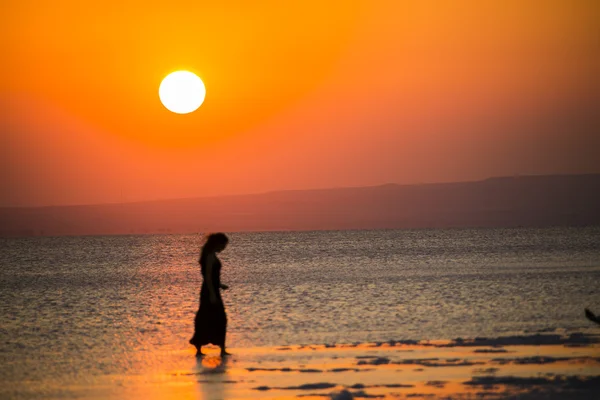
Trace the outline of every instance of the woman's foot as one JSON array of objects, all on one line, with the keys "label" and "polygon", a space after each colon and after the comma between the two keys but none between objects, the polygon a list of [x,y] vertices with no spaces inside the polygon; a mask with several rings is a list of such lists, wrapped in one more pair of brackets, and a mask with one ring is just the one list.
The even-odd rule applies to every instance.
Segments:
[{"label": "woman's foot", "polygon": [[222,358],[223,357],[225,356],[229,356],[232,354],[228,352],[224,349],[222,349],[220,354]]},{"label": "woman's foot", "polygon": [[201,352],[201,347],[203,346],[198,346],[195,341],[194,338],[193,338],[189,340],[189,343],[195,347],[197,351],[196,356],[197,357],[201,357],[205,355],[205,354]]}]

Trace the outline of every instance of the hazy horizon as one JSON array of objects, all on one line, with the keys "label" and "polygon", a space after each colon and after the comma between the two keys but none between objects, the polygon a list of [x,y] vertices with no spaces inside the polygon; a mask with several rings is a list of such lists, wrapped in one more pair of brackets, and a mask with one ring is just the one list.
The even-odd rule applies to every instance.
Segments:
[{"label": "hazy horizon", "polygon": [[473,182],[463,182],[417,185],[386,185],[308,190],[281,191],[233,196],[199,197],[168,199],[144,202],[99,204],[32,208],[0,208],[0,236],[69,235],[141,233],[181,233],[223,231],[290,231],[360,229],[429,228],[587,226],[600,224],[600,213],[597,207],[597,200],[600,193],[600,174],[581,175],[505,177]]},{"label": "hazy horizon", "polygon": [[147,203],[167,201],[186,200],[237,197],[267,195],[271,194],[291,192],[306,192],[336,190],[353,189],[362,189],[375,188],[387,186],[416,186],[439,185],[448,185],[466,183],[474,183],[492,180],[496,180],[524,178],[542,178],[565,177],[576,177],[600,175],[600,173],[587,173],[583,174],[567,174],[535,175],[492,176],[480,179],[456,181],[438,182],[422,182],[410,183],[390,182],[359,186],[320,187],[298,188],[271,190],[256,192],[235,193],[220,195],[154,198],[150,199],[131,201],[119,201],[104,203],[87,203],[35,205],[33,206],[24,205],[20,206],[0,206],[0,208],[37,208],[60,207],[95,206],[126,204]]}]

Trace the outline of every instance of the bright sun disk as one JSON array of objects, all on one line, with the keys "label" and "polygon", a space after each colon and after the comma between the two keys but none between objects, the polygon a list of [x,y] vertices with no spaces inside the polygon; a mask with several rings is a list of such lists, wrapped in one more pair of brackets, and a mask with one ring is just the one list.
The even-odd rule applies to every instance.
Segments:
[{"label": "bright sun disk", "polygon": [[166,76],[162,81],[159,88],[159,97],[163,105],[170,111],[180,114],[185,114],[190,113],[198,109],[205,99],[206,91],[204,84],[200,78],[192,72],[186,71],[176,71]]}]

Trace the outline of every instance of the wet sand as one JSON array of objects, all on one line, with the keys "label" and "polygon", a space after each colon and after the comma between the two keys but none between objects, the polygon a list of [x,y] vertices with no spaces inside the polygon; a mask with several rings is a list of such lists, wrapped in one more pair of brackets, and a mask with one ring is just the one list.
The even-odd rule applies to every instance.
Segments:
[{"label": "wet sand", "polygon": [[[575,334],[569,336],[549,335],[520,336],[489,339],[438,341],[394,341],[383,343],[366,343],[230,349],[233,355],[222,360],[216,348],[207,348],[205,358],[195,360],[193,349],[172,352],[172,368],[136,375],[104,377],[91,383],[61,388],[62,394],[85,398],[159,399],[360,399],[366,398],[401,399],[481,398],[490,399],[516,398],[523,399],[550,398],[593,399],[600,393],[600,336]],[[54,387],[54,397],[64,397]]]}]

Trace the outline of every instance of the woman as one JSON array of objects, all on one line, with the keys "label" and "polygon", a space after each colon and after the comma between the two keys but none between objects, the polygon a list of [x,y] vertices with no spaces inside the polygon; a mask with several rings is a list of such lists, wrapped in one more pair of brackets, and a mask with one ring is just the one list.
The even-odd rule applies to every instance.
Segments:
[{"label": "woman", "polygon": [[206,241],[202,248],[199,261],[203,278],[202,288],[200,294],[200,306],[195,318],[195,334],[189,342],[196,347],[197,352],[196,356],[203,356],[202,349],[202,345],[213,344],[221,347],[221,356],[229,355],[225,348],[226,328],[227,320],[223,301],[220,294],[220,289],[228,289],[228,287],[220,282],[221,263],[215,254],[225,250],[229,240],[226,235],[222,233],[216,233],[208,236]]}]

